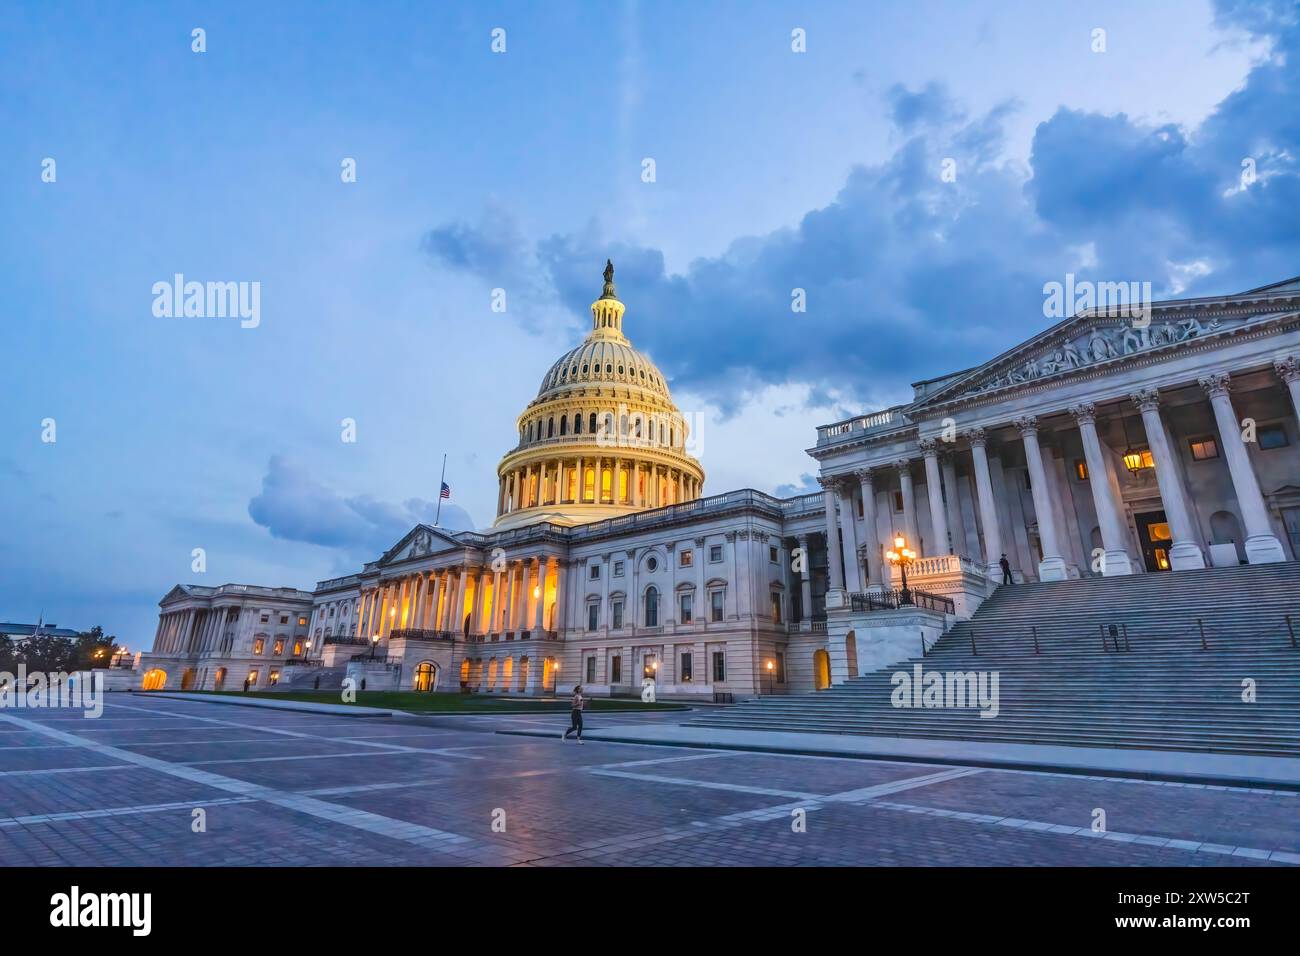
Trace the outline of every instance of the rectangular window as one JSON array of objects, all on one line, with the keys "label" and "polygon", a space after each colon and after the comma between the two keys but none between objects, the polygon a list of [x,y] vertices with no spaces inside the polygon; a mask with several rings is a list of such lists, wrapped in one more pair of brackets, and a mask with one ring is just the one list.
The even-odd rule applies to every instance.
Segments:
[{"label": "rectangular window", "polygon": [[269,673],[268,682],[270,686],[278,685],[280,674],[279,670],[273,670]]},{"label": "rectangular window", "polygon": [[771,563],[779,563],[779,554],[777,546],[769,546],[769,559]]},{"label": "rectangular window", "polygon": [[613,576],[618,577],[624,575],[624,561],[620,560],[614,562],[613,567]]},{"label": "rectangular window", "polygon": [[612,614],[612,627],[616,629],[624,627],[624,606],[622,600],[616,600],[612,602],[611,616]]},{"label": "rectangular window", "polygon": [[690,651],[680,653],[680,682],[684,683],[688,683],[692,682],[693,676],[693,657]]},{"label": "rectangular window", "polygon": [[255,639],[253,650],[254,655],[263,655],[265,644],[265,639],[260,637]]},{"label": "rectangular window", "polygon": [[247,685],[249,688],[254,687],[257,685],[259,677],[259,671],[256,669],[250,669],[247,678]]},{"label": "rectangular window", "polygon": [[590,566],[589,573],[589,578],[592,580],[597,580],[600,576],[600,567],[597,563]]},{"label": "rectangular window", "polygon": [[282,614],[280,617],[280,624],[284,625],[288,624],[289,618],[288,614]]},{"label": "rectangular window", "polygon": [[723,549],[721,545],[710,545],[709,557],[710,563],[717,563],[723,561]]},{"label": "rectangular window", "polygon": [[586,660],[586,682],[593,685],[596,681],[596,658],[590,655]]},{"label": "rectangular window", "polygon": [[587,630],[592,631],[596,631],[598,624],[598,612],[599,606],[595,603],[590,603],[588,607],[587,626]]},{"label": "rectangular window", "polygon": [[260,619],[260,623],[269,623],[269,613],[262,613]]},{"label": "rectangular window", "polygon": [[308,621],[306,617],[299,616],[298,621],[298,626],[307,626]]},{"label": "rectangular window", "polygon": [[710,593],[711,609],[711,619],[714,623],[723,621],[724,615],[724,610],[725,592],[721,590],[715,590]]},{"label": "rectangular window", "polygon": [[300,640],[296,640],[294,644],[293,651],[293,656],[298,656],[302,654],[303,648],[303,642]]},{"label": "rectangular window", "polygon": [[621,655],[615,655],[611,658],[610,671],[610,682],[613,684],[621,683]]},{"label": "rectangular window", "polygon": [[1086,461],[1083,459],[1075,459],[1074,465],[1077,481],[1088,481],[1088,473]]},{"label": "rectangular window", "polygon": [[1270,424],[1257,427],[1257,438],[1260,449],[1265,450],[1286,447],[1289,443],[1284,427],[1280,424]]},{"label": "rectangular window", "polygon": [[273,647],[273,655],[278,656],[282,655],[285,642],[283,638],[280,638],[275,640]]},{"label": "rectangular window", "polygon": [[901,490],[899,491],[893,491],[894,512],[902,513],[904,509],[904,504]]},{"label": "rectangular window", "polygon": [[688,567],[693,565],[693,551],[689,549],[685,549],[679,552],[679,567]]},{"label": "rectangular window", "polygon": [[780,624],[782,621],[782,607],[781,596],[779,592],[771,592],[771,601],[772,619],[773,623]]},{"label": "rectangular window", "polygon": [[725,682],[725,656],[723,650],[712,651],[712,673],[714,682]]},{"label": "rectangular window", "polygon": [[679,596],[680,612],[680,623],[684,624],[688,624],[692,623],[693,617],[693,595],[688,592]]},{"label": "rectangular window", "polygon": [[1192,458],[1197,461],[1213,459],[1218,457],[1217,444],[1214,438],[1210,437],[1189,440],[1189,446]]},{"label": "rectangular window", "polygon": [[780,652],[775,652],[776,670],[776,683],[786,683],[784,653]]}]

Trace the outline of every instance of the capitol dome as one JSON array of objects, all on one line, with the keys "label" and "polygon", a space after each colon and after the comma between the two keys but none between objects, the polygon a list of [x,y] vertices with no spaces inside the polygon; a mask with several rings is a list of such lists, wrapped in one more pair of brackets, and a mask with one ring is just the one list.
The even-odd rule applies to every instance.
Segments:
[{"label": "capitol dome", "polygon": [[705,472],[689,451],[690,426],[672,400],[660,369],[626,339],[621,328],[626,306],[616,297],[612,263],[607,261],[603,293],[591,306],[592,328],[582,343],[559,358],[546,373],[536,396],[518,418],[519,444],[504,456],[498,468],[499,492],[496,527],[511,527],[543,521],[572,525],[692,500],[700,497]]}]

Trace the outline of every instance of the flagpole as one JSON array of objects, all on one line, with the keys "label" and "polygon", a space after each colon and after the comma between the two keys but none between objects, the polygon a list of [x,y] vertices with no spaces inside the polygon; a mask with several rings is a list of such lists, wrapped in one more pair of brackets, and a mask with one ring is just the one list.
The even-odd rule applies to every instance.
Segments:
[{"label": "flagpole", "polygon": [[446,453],[444,453],[444,457],[442,465],[442,472],[440,479],[435,520],[435,527],[439,526],[442,495],[442,488],[445,481],[445,477]]}]

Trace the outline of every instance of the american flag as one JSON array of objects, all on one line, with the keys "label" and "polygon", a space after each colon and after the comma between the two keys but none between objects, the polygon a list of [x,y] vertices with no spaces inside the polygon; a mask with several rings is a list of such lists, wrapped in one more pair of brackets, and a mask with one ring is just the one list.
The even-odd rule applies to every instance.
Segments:
[{"label": "american flag", "polygon": [[440,498],[447,499],[451,497],[451,490],[448,484],[442,481],[440,493]]}]

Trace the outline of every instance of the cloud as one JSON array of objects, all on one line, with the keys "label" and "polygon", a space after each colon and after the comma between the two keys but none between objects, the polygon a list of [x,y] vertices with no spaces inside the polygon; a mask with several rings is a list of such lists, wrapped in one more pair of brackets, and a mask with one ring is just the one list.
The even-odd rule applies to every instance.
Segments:
[{"label": "cloud", "polygon": [[[517,256],[534,294],[579,317],[598,292],[600,267],[612,256],[627,314],[625,329],[636,344],[650,353],[676,387],[686,386],[731,412],[762,386],[815,382],[844,395],[907,394],[907,383],[971,366],[1045,327],[1042,285],[1072,271],[1084,279],[1150,281],[1157,295],[1236,292],[1300,272],[1300,237],[1295,211],[1300,205],[1300,35],[1292,3],[1220,2],[1218,22],[1269,42],[1271,53],[1196,131],[1063,108],[1037,126],[1029,167],[1004,159],[1003,126],[1017,104],[1008,102],[970,117],[941,84],[889,89],[883,105],[901,139],[892,154],[877,164],[854,166],[833,202],[805,214],[796,225],[759,236],[737,238],[721,255],[694,260],[683,273],[669,274],[660,249],[595,229],[523,240],[513,219],[493,212],[478,226],[443,226],[424,245],[436,265],[486,278],[511,267],[502,257]],[[1251,187],[1234,191],[1244,158],[1252,157],[1261,175]],[[807,312],[790,311],[795,288],[806,291]],[[940,175],[944,159],[955,160],[956,180],[945,183]]]},{"label": "cloud", "polygon": [[[255,523],[267,529],[273,537],[314,544],[342,551],[351,556],[373,559],[392,546],[417,523],[433,524],[437,503],[414,497],[398,504],[377,499],[369,495],[345,497],[320,482],[305,469],[276,454],[270,459],[260,493],[249,501],[249,514]],[[460,507],[444,501],[441,511],[440,526],[450,531],[473,530],[472,518]]]}]

